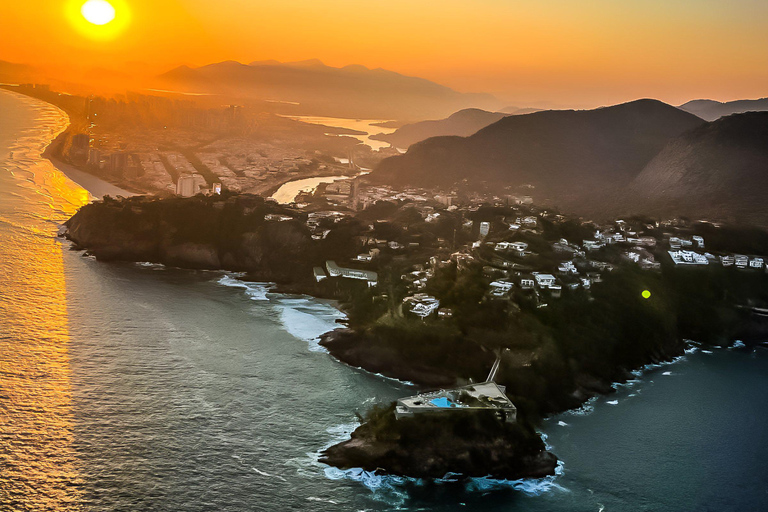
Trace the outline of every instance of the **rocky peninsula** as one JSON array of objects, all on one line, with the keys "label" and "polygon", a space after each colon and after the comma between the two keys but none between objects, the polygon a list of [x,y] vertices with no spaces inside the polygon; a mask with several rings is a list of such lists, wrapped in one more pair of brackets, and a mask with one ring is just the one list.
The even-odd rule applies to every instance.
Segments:
[{"label": "rocky peninsula", "polygon": [[[377,204],[360,212],[308,211],[276,204],[255,195],[225,193],[219,196],[109,198],[87,205],[66,223],[75,248],[84,249],[101,261],[146,261],[184,268],[229,270],[246,273],[247,279],[277,283],[279,290],[337,299],[347,313],[347,327],[326,334],[321,342],[338,360],[369,371],[412,382],[423,389],[452,387],[484,381],[497,357],[501,365],[495,379],[517,408],[517,424],[504,425],[480,415],[395,419],[391,407],[372,409],[350,440],[325,450],[322,461],[341,468],[359,467],[407,476],[440,477],[448,473],[509,479],[546,476],[554,472],[557,457],[547,452],[534,428],[542,417],[578,407],[595,395],[613,392],[612,384],[633,378],[633,370],[682,355],[688,338],[704,344],[723,345],[737,339],[748,341],[768,334],[768,323],[762,313],[768,303],[768,273],[712,265],[701,269],[681,268],[667,261],[650,271],[623,259],[619,248],[611,247],[590,254],[589,265],[611,269],[593,277],[594,287],[567,287],[557,297],[550,291],[515,286],[501,298],[490,286],[499,267],[556,269],[567,257],[552,248],[569,246],[566,238],[580,239],[595,228],[566,219],[550,221],[545,214],[537,214],[541,227],[512,235],[537,251],[522,264],[500,259],[489,241],[471,251],[455,252],[458,244],[471,245],[477,234],[463,228],[469,219],[485,222],[510,215],[510,208],[483,208],[466,212],[440,211],[441,222],[427,222],[410,203]],[[766,240],[762,232],[721,230],[707,235],[722,250],[760,249]],[[406,307],[413,283],[427,274],[421,289],[446,305],[451,315],[414,315]],[[376,287],[358,279],[325,275],[322,267],[330,260],[378,272]],[[447,234],[452,234],[454,247],[445,248]],[[432,262],[429,274],[424,271],[423,261]]]}]

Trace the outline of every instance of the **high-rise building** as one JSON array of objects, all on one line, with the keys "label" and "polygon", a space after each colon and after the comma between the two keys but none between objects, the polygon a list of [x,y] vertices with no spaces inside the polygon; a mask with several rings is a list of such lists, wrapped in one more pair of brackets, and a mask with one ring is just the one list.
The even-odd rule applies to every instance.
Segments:
[{"label": "high-rise building", "polygon": [[200,175],[195,173],[186,173],[179,176],[176,185],[176,195],[183,197],[192,197],[198,194],[205,185],[206,183],[205,179]]}]

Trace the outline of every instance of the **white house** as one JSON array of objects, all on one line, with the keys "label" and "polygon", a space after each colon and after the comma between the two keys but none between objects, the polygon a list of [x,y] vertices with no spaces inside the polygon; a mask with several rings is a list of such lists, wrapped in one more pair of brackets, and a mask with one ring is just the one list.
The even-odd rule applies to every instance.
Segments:
[{"label": "white house", "polygon": [[378,276],[376,272],[367,270],[361,270],[342,267],[338,266],[335,261],[330,260],[325,263],[329,277],[341,277],[353,279],[363,280],[367,281],[368,286],[377,286]]},{"label": "white house", "polygon": [[549,288],[555,284],[556,278],[551,274],[546,274],[535,272],[533,274],[537,286],[541,288]]},{"label": "white house", "polygon": [[684,250],[679,250],[675,251],[671,250],[668,252],[673,262],[677,265],[709,265],[709,260],[705,256],[692,251]]},{"label": "white house", "polygon": [[495,297],[503,297],[508,295],[511,291],[513,287],[513,283],[506,281],[501,281],[497,280],[490,283],[490,294]]},{"label": "white house", "polygon": [[533,277],[534,276],[521,276],[520,279],[520,285],[521,289],[533,289],[535,285],[535,281]]}]

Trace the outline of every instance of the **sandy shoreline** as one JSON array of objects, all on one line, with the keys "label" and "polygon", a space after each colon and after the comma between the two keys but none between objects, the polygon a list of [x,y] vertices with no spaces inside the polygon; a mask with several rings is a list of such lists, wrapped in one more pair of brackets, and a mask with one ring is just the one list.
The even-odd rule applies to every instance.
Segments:
[{"label": "sandy shoreline", "polygon": [[84,171],[80,170],[53,157],[47,156],[45,157],[60,171],[64,174],[72,181],[86,190],[96,199],[101,199],[106,195],[114,197],[118,196],[129,197],[137,194],[127,191]]},{"label": "sandy shoreline", "polygon": [[87,191],[94,199],[102,199],[105,195],[129,197],[137,194],[125,190],[102,179],[63,162],[52,156],[52,148],[57,142],[62,133],[66,132],[71,126],[71,121],[68,114],[64,110],[53,104],[37,98],[15,91],[8,90],[8,93],[21,96],[33,102],[38,102],[56,110],[67,119],[67,126],[57,133],[50,141],[41,155],[52,163],[54,167],[60,171],[72,181]]}]

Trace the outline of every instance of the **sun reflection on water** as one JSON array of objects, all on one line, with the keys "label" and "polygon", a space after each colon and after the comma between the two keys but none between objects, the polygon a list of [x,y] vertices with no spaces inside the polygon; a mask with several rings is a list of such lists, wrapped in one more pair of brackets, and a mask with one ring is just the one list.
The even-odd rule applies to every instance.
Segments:
[{"label": "sun reflection on water", "polygon": [[55,237],[59,225],[90,199],[87,192],[69,180],[40,155],[53,134],[59,133],[68,123],[66,115],[56,109],[28,99],[19,99],[3,114],[31,127],[14,140],[8,150],[0,148],[0,503],[14,510],[80,510],[82,501],[77,490],[80,483],[76,455],[73,449],[73,416],[68,349],[69,333],[66,304],[66,290],[61,244]]}]

